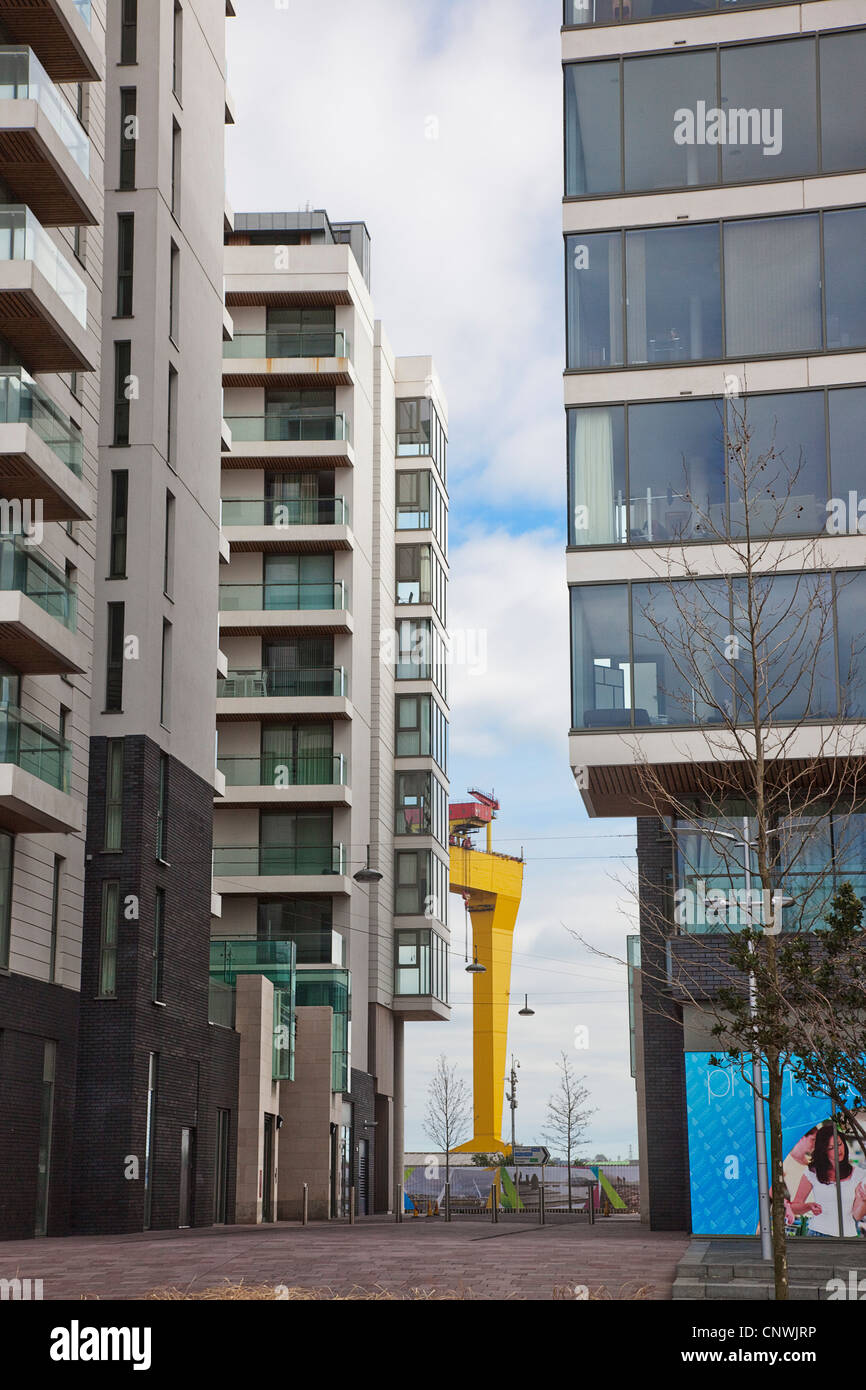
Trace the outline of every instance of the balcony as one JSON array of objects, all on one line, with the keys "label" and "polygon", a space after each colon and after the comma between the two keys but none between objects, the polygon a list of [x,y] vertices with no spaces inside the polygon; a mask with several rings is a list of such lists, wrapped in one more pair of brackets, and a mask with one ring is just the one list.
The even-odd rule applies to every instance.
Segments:
[{"label": "balcony", "polygon": [[98,191],[90,181],[90,142],[86,132],[30,47],[1,46],[0,51],[0,162],[6,182],[13,195],[28,206],[44,226],[95,225],[99,219]]},{"label": "balcony", "polygon": [[91,32],[91,0],[0,0],[0,28],[8,39],[17,44],[31,46],[39,53],[42,63],[55,81],[86,82],[100,79],[101,57],[99,47]]},{"label": "balcony", "polygon": [[231,342],[224,343],[223,358],[223,386],[228,387],[281,387],[301,389],[325,389],[354,385],[355,377],[350,358],[350,345],[344,332],[318,329],[305,330],[275,330],[259,333],[235,333]]},{"label": "balcony", "polygon": [[332,846],[215,846],[213,852],[213,892],[226,896],[254,896],[258,894],[289,893],[311,894],[316,893],[347,895],[351,892],[351,880],[348,875],[348,858],[346,846],[340,844]]},{"label": "balcony", "polygon": [[311,754],[295,758],[268,754],[260,756],[227,756],[218,758],[217,767],[225,778],[225,793],[221,803],[227,806],[260,806],[272,809],[279,806],[351,806],[351,794],[347,786],[348,772],[347,760],[343,755]]},{"label": "balcony", "polygon": [[27,206],[0,207],[0,334],[14,350],[17,357],[33,372],[62,372],[74,370],[93,371],[92,346],[87,330],[87,293],[86,286]]},{"label": "balcony", "polygon": [[348,596],[346,586],[341,580],[334,583],[249,583],[220,585],[220,630],[233,636],[272,636],[302,632],[306,635],[350,635],[353,630],[352,620],[347,610]]},{"label": "balcony", "polygon": [[430,928],[397,930],[395,934],[394,1010],[408,1020],[425,1021],[450,1020],[451,1011],[448,999],[449,975],[449,944]]},{"label": "balcony", "polygon": [[221,506],[221,523],[226,532],[226,539],[235,551],[315,553],[330,553],[351,548],[348,505],[342,497],[274,499],[223,499]]},{"label": "balcony", "polygon": [[316,965],[298,965],[295,983],[295,1003],[297,1008],[329,1006],[332,1011],[332,1063],[331,1088],[333,1092],[340,1093],[348,1089],[350,1082],[349,1025],[351,1014],[351,975],[347,969],[334,966]]},{"label": "balcony", "polygon": [[77,623],[77,591],[55,567],[21,541],[0,540],[0,657],[23,674],[55,673],[66,674],[79,673],[86,669],[87,661],[83,639],[75,635]]},{"label": "balcony", "polygon": [[224,450],[223,467],[233,469],[272,469],[278,461],[281,471],[289,471],[293,468],[306,471],[311,465],[322,469],[354,466],[350,419],[343,413],[312,407],[308,412],[282,413],[260,413],[253,415],[226,415],[226,422],[231,438],[230,450]]},{"label": "balcony", "polygon": [[44,521],[59,521],[87,518],[92,515],[92,501],[89,490],[82,480],[83,438],[81,432],[22,367],[0,368],[0,495],[7,500],[17,498],[41,503]]},{"label": "balcony", "polygon": [[217,713],[221,722],[255,719],[261,721],[303,717],[320,719],[351,718],[351,708],[348,698],[348,677],[344,668],[296,668],[272,667],[246,670],[231,670],[217,683]]},{"label": "balcony", "polygon": [[58,734],[11,705],[0,706],[0,828],[17,833],[76,833],[82,828],[82,807],[69,794],[71,752],[69,744]]}]

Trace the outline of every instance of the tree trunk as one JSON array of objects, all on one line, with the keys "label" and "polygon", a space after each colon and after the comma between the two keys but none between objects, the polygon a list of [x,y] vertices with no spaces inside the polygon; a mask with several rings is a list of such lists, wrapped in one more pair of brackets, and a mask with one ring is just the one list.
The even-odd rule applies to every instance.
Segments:
[{"label": "tree trunk", "polygon": [[782,1125],[781,1106],[783,1078],[778,1053],[770,1053],[766,1058],[769,1076],[768,1094],[770,1141],[770,1165],[772,1196],[772,1237],[775,1293],[776,1301],[787,1301],[789,1296],[788,1271],[788,1256],[785,1217],[784,1156],[782,1140]]}]

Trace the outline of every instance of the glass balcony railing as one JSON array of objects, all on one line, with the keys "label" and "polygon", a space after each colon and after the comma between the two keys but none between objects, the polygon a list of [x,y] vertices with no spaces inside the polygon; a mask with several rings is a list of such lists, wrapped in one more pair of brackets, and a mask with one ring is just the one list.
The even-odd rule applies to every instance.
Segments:
[{"label": "glass balcony railing", "polygon": [[262,333],[236,333],[231,341],[225,342],[223,346],[223,359],[305,358],[309,357],[348,358],[350,354],[350,344],[344,332],[325,329],[308,329],[304,330],[272,330]]},{"label": "glass balcony railing", "polygon": [[224,774],[227,786],[262,787],[271,786],[276,788],[296,786],[346,786],[347,764],[344,755],[318,754],[313,753],[293,758],[272,754],[248,757],[238,756],[220,757],[217,762],[218,770]]},{"label": "glass balcony railing", "polygon": [[74,5],[86,27],[90,30],[92,22],[92,0],[73,0]]},{"label": "glass balcony railing", "polygon": [[272,667],[246,670],[230,670],[226,677],[218,679],[217,698],[260,698],[337,696],[344,697],[348,695],[348,678],[344,668],[295,668]]},{"label": "glass balcony railing", "polygon": [[323,497],[321,498],[257,499],[224,499],[221,504],[221,525],[226,526],[273,526],[279,529],[299,525],[348,525],[349,511],[347,502],[342,497]]},{"label": "glass balcony railing", "polygon": [[70,745],[57,733],[22,713],[16,706],[0,705],[0,763],[13,764],[59,790],[68,793],[71,755]]},{"label": "glass balcony railing", "polygon": [[3,366],[0,370],[0,424],[28,424],[63,463],[78,477],[82,475],[83,439],[80,431],[23,368]]},{"label": "glass balcony railing", "polygon": [[332,1010],[332,1092],[342,1092],[348,1089],[350,1082],[350,1061],[351,975],[347,969],[330,966],[315,966],[298,968],[295,983],[295,1000],[297,1007],[329,1006]]},{"label": "glass balcony railing", "polygon": [[314,583],[289,583],[229,584],[220,585],[220,610],[224,612],[241,611],[298,611],[317,610],[328,611],[345,610],[347,605],[346,587],[343,581]]},{"label": "glass balcony railing", "polygon": [[34,100],[40,107],[59,136],[71,156],[85,175],[89,177],[90,157],[90,142],[87,134],[70,107],[42,66],[32,49],[21,46],[0,45],[0,99]]},{"label": "glass balcony railing", "polygon": [[87,294],[85,284],[69,264],[30,210],[24,205],[0,206],[0,260],[32,261],[83,328],[87,326]]},{"label": "glass balcony railing", "polygon": [[237,877],[314,875],[333,875],[346,873],[346,856],[345,845],[317,846],[258,845],[245,847],[229,846],[213,847],[213,873],[215,877]]},{"label": "glass balcony railing", "polygon": [[231,430],[233,442],[287,442],[329,440],[350,442],[350,423],[344,414],[325,410],[311,410],[307,413],[264,414],[244,416],[225,415],[226,422]]},{"label": "glass balcony railing", "polygon": [[77,627],[77,591],[56,568],[19,540],[1,539],[0,544],[0,591],[21,591],[72,632]]}]

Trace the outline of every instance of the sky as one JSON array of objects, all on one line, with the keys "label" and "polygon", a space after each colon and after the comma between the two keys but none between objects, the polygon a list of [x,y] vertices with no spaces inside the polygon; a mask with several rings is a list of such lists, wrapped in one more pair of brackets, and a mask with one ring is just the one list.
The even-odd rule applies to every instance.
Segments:
[{"label": "sky", "polygon": [[[629,1075],[625,935],[634,929],[634,821],[588,819],[574,785],[568,757],[569,700],[565,461],[560,34],[561,0],[444,0],[423,7],[392,0],[335,6],[316,0],[245,0],[229,24],[229,79],[238,123],[228,130],[228,199],[236,211],[326,209],[333,220],[365,220],[372,237],[372,289],[376,310],[397,355],[433,354],[449,405],[450,567],[449,628],[483,635],[470,663],[451,668],[451,797],[462,801],[471,785],[495,791],[502,808],[494,829],[494,847],[527,858],[515,943],[508,1048],[519,1061],[517,1142],[541,1143],[562,1052],[585,1081],[594,1108],[582,1152],[624,1158],[637,1150],[634,1084]],[[406,1150],[428,1151],[424,1126],[427,1090],[438,1055],[445,1054],[471,1084],[471,977],[464,972],[464,905],[452,895],[452,1021],[406,1025]],[[518,1017],[526,993],[535,1015]]]}]

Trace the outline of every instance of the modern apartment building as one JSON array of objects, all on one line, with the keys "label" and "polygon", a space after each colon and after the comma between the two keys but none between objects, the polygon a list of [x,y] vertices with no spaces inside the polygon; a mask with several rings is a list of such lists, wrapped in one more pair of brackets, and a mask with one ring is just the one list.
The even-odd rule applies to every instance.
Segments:
[{"label": "modern apartment building", "polygon": [[448,841],[446,605],[447,577],[446,404],[431,358],[395,358],[370,300],[370,238],[364,223],[337,223],[317,212],[237,214],[226,236],[225,440],[222,461],[221,675],[217,698],[218,790],[215,820],[211,1019],[240,1035],[236,1217],[245,1223],[299,1215],[306,1183],[311,1217],[347,1216],[353,1196],[358,1214],[392,1210],[403,1161],[403,1029],[405,1020],[448,1018]]},{"label": "modern apartment building", "polygon": [[95,584],[95,534],[100,396],[103,172],[105,117],[103,75],[104,5],[97,0],[36,0],[28,5],[2,0],[0,18],[0,494],[0,996],[0,1234],[21,1237],[53,1231],[66,1220],[74,1165],[68,1143],[74,1107],[77,1020],[81,966]]},{"label": "modern apartment building", "polygon": [[[866,10],[860,0],[566,0],[562,38],[565,87],[565,243],[569,524],[567,565],[571,607],[572,717],[569,760],[591,816],[637,816],[642,948],[676,963],[713,924],[701,913],[659,932],[659,914],[688,881],[685,861],[704,863],[706,884],[722,873],[702,799],[704,767],[736,784],[736,746],[723,756],[706,735],[719,703],[687,683],[647,606],[668,600],[671,554],[685,555],[691,585],[705,577],[730,587],[731,632],[736,633],[737,592],[724,540],[743,536],[746,506],[731,462],[736,416],[747,409],[754,453],[773,451],[786,505],[751,512],[752,533],[767,541],[760,562],[780,597],[796,582],[805,539],[826,534],[829,500],[862,494],[862,442],[866,428]],[[677,998],[672,964],[669,984],[635,970],[634,1048],[645,1213],[654,1229],[709,1229],[689,1203],[705,1153],[690,1130],[712,1043],[699,1001]],[[833,618],[814,643],[814,679],[795,686],[777,722],[798,727],[799,752],[815,756],[827,723],[856,724],[866,716],[861,682],[842,694],[843,663],[866,613],[866,543],[856,524],[822,543],[819,577]],[[692,799],[690,823],[647,814],[643,762],[680,805]],[[735,1146],[731,1127],[718,1129],[718,1178]],[[847,860],[845,874],[858,880],[866,864]],[[832,843],[821,839],[818,854],[833,857]],[[709,643],[707,684],[716,680]],[[744,1205],[743,1232],[756,1229]]]}]

